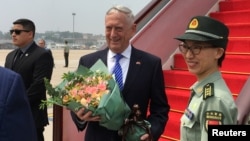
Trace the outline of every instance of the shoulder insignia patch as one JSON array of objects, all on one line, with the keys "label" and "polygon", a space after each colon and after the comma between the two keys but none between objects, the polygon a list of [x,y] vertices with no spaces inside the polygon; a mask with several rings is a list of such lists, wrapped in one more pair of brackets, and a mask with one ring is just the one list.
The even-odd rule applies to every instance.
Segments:
[{"label": "shoulder insignia patch", "polygon": [[205,100],[210,97],[213,96],[214,96],[214,83],[210,83],[206,84],[203,88],[203,99]]},{"label": "shoulder insignia patch", "polygon": [[185,109],[184,113],[186,117],[190,120],[192,120],[194,116],[194,114],[191,110],[187,108],[188,109]]},{"label": "shoulder insignia patch", "polygon": [[224,117],[222,112],[218,111],[207,111],[205,114],[205,125],[204,125],[207,132],[208,130],[208,125],[222,125],[223,123],[223,119]]}]

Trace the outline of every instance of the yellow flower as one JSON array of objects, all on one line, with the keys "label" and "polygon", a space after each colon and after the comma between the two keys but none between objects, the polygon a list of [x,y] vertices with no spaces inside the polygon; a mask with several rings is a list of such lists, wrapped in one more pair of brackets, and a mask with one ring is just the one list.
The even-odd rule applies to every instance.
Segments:
[{"label": "yellow flower", "polygon": [[87,100],[84,98],[82,98],[80,102],[84,107],[88,107]]},{"label": "yellow flower", "polygon": [[69,101],[69,95],[65,95],[64,97],[63,95],[63,101],[62,99],[63,103],[63,104],[67,104]]}]

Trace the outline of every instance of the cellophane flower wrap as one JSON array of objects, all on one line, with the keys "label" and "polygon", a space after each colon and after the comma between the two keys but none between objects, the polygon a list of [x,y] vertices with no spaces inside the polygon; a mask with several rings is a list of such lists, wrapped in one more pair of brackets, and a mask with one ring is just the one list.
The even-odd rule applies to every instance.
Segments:
[{"label": "cellophane flower wrap", "polygon": [[76,111],[83,107],[93,112],[93,116],[97,115],[101,117],[100,125],[105,127],[111,130],[118,130],[123,125],[124,121],[128,116],[130,112],[130,108],[129,107],[124,100],[121,94],[118,86],[116,82],[113,78],[111,74],[108,73],[108,70],[104,63],[100,60],[99,60],[89,69],[83,66],[78,67],[77,71],[65,73],[63,76],[63,81],[58,85],[54,87],[50,84],[48,80],[45,79],[45,84],[47,92],[50,97],[45,101],[43,101],[41,107],[45,105],[55,104],[61,106],[65,107],[73,111]]}]

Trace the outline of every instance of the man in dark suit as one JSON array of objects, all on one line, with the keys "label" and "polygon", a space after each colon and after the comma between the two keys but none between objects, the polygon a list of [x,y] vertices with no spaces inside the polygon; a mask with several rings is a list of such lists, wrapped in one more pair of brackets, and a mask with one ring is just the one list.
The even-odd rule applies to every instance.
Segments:
[{"label": "man in dark suit", "polygon": [[18,74],[8,69],[1,67],[0,68],[0,140],[3,141],[15,141],[19,140],[28,141],[37,141],[35,126],[30,107],[23,82],[21,76]]},{"label": "man in dark suit", "polygon": [[[39,39],[38,42],[38,46],[43,48],[47,51],[49,52],[53,59],[53,55],[51,49],[46,47],[46,43],[44,39]],[[55,68],[55,63],[54,66]]]},{"label": "man in dark suit", "polygon": [[34,41],[35,29],[35,25],[31,20],[27,19],[19,19],[12,23],[14,24],[10,32],[12,39],[14,45],[18,47],[18,48],[12,51],[8,54],[6,58],[5,67],[13,70],[21,75],[23,79],[28,97],[30,104],[33,116],[36,126],[38,141],[44,141],[43,131],[44,133],[44,126],[49,125],[48,119],[47,110],[46,106],[44,109],[40,109],[40,105],[42,100],[46,100],[46,91],[44,83],[44,78],[51,79],[53,68],[53,63],[54,65],[53,59],[49,52],[42,48],[37,45]]},{"label": "man in dark suit", "polygon": [[44,39],[40,39],[39,41],[38,39],[38,46],[39,46],[45,49],[46,49],[53,57],[52,52],[49,48],[46,47],[46,43]]},{"label": "man in dark suit", "polygon": [[[108,48],[87,55],[80,58],[79,65],[90,67],[100,58],[107,66],[111,74],[115,65],[115,60],[114,56],[121,53],[122,57],[119,62],[122,69],[123,87],[121,90],[123,97],[132,110],[133,104],[138,104],[142,113],[142,117],[151,123],[151,131],[154,141],[157,141],[164,130],[164,128],[168,120],[169,105],[167,99],[164,88],[164,83],[161,60],[160,58],[145,52],[137,49],[130,44],[130,40],[136,32],[136,26],[134,23],[134,17],[131,10],[126,7],[120,6],[115,6],[107,11],[105,19],[105,31]],[[76,112],[71,112],[72,118],[79,130],[84,130],[87,126],[85,137],[85,141],[120,141],[122,140],[117,131],[109,130],[99,125],[100,117],[98,116],[93,116],[91,111],[86,112],[84,108],[83,108]],[[143,134],[140,139],[143,140],[149,140],[149,134]],[[149,109],[149,115],[146,114]]]}]

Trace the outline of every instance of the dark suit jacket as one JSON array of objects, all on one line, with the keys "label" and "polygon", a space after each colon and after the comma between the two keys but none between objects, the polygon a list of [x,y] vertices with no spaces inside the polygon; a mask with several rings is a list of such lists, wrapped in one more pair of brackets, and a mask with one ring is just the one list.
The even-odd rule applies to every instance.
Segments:
[{"label": "dark suit jacket", "polygon": [[[129,105],[131,109],[133,105],[137,103],[140,107],[142,112],[142,116],[146,119],[151,123],[151,129],[154,139],[157,140],[163,132],[168,118],[169,107],[164,87],[164,82],[161,62],[160,58],[139,50],[133,47],[132,48],[131,57],[127,76],[122,93],[128,105]],[[88,122],[85,138],[85,141],[101,141],[105,139],[107,141],[117,141],[122,140],[118,136],[116,131],[112,131],[100,126],[99,126],[98,122]],[[79,64],[90,68],[99,58],[107,65],[107,56],[108,48],[105,49],[82,57],[81,56]],[[73,120],[76,124],[79,130],[83,130],[86,126],[79,123],[74,113],[71,113]],[[150,114],[151,115],[147,116],[147,111],[149,107]]]},{"label": "dark suit jacket", "polygon": [[3,141],[15,141],[19,140],[28,141],[37,141],[35,126],[30,107],[25,90],[25,89],[21,76],[14,72],[4,68],[0,67],[0,140]]},{"label": "dark suit jacket", "polygon": [[35,42],[33,42],[33,43],[20,60],[14,67],[13,64],[13,60],[14,62],[15,55],[18,49],[16,49],[8,54],[6,58],[5,67],[13,70],[21,75],[23,79],[28,97],[31,107],[34,119],[35,119],[36,127],[42,127],[47,125],[48,121],[47,108],[43,109],[40,109],[41,100],[45,100],[46,98],[46,90],[44,84],[44,78],[46,78],[51,79],[53,68],[53,63],[54,65],[53,59],[49,52],[44,49],[37,46]]}]

